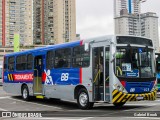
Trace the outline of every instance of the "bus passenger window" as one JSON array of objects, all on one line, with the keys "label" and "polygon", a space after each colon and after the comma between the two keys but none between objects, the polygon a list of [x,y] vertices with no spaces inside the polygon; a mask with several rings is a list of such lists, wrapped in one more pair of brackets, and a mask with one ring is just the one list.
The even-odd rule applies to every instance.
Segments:
[{"label": "bus passenger window", "polygon": [[28,54],[30,55],[27,55],[27,70],[32,70],[33,66],[33,58],[32,54]]},{"label": "bus passenger window", "polygon": [[73,63],[73,67],[88,67],[90,64],[90,58],[89,51],[85,51],[84,48],[84,46],[76,46],[78,47],[74,47],[73,50],[72,63],[73,61],[72,65]]},{"label": "bus passenger window", "polygon": [[46,65],[47,69],[52,69],[54,66],[54,51],[52,50],[50,51],[48,51],[47,54],[46,61]]},{"label": "bus passenger window", "polygon": [[10,71],[14,71],[14,60],[15,62],[14,57],[9,57],[8,60],[8,70]]},{"label": "bus passenger window", "polygon": [[27,59],[26,55],[19,55],[21,56],[17,56],[16,59],[16,70],[26,70]]},{"label": "bus passenger window", "polygon": [[66,48],[64,49],[56,50],[55,53],[55,58],[54,67],[57,68],[69,68],[71,64],[71,49],[70,48]]},{"label": "bus passenger window", "polygon": [[6,71],[7,71],[7,59],[8,58],[4,57],[4,63],[3,70]]}]

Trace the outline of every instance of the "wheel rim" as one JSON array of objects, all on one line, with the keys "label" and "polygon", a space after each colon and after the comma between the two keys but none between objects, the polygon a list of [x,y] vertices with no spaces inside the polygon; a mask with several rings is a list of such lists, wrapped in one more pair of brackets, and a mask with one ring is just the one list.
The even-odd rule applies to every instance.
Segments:
[{"label": "wheel rim", "polygon": [[81,105],[82,107],[83,105],[83,107],[87,105],[88,99],[88,98],[87,94],[83,92],[84,93],[81,93],[79,97],[79,101]]},{"label": "wheel rim", "polygon": [[26,88],[23,90],[23,98],[26,99],[28,95],[28,92]]}]

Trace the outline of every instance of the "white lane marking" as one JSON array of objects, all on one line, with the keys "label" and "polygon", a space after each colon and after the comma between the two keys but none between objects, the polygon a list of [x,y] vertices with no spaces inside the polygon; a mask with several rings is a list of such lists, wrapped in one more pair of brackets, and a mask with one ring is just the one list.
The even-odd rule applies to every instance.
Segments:
[{"label": "white lane marking", "polygon": [[0,111],[8,111],[8,110],[1,108],[0,107]]},{"label": "white lane marking", "polygon": [[[44,119],[44,120],[47,120],[48,119],[48,120],[54,120],[55,119],[55,120],[85,120],[85,119],[90,119],[91,117],[87,117],[87,118],[79,118],[77,117],[77,118],[67,118],[65,117],[65,118],[64,117],[58,118],[58,117],[27,118],[27,119],[35,119],[38,120],[38,119]],[[93,117],[92,118],[93,118]]]},{"label": "white lane marking", "polygon": [[58,109],[62,109],[63,108],[53,106],[40,104],[40,103],[27,102],[26,101],[20,100],[13,98],[9,97],[9,99],[13,99],[13,100],[22,102],[29,103],[37,105],[41,105],[42,106],[54,108]]},{"label": "white lane marking", "polygon": [[[35,120],[40,119],[48,120],[46,119],[51,120],[83,120],[96,118],[94,117],[80,118],[73,118],[75,119],[71,118],[60,118],[56,117],[58,118],[50,117],[44,117],[40,118],[26,118],[29,119],[37,119]],[[134,119],[147,119],[152,120],[150,119],[159,120],[160,118],[159,117],[122,117],[120,118]],[[118,118],[116,117],[104,117],[107,118]],[[103,118],[102,116],[101,118]]]},{"label": "white lane marking", "polygon": [[83,120],[95,118],[96,117],[88,117],[84,118],[78,120]]},{"label": "white lane marking", "polygon": [[160,120],[160,117],[122,117],[125,118],[133,119],[131,118],[136,119],[147,119],[152,120],[150,119]]},{"label": "white lane marking", "polygon": [[10,97],[11,96],[7,96],[3,97],[0,97],[0,99],[5,99]]},{"label": "white lane marking", "polygon": [[[134,110],[139,109],[139,107],[136,105],[132,105],[136,107],[137,106],[137,108],[133,108],[128,110],[123,110],[126,111],[130,111]],[[153,105],[147,105],[141,106],[143,105],[139,106],[142,107],[140,106],[144,107],[149,106],[147,107],[152,106],[158,106],[155,104],[151,104]],[[138,112],[140,112],[139,110]]]},{"label": "white lane marking", "polygon": [[144,103],[140,104],[134,103],[136,104],[127,104],[123,106],[145,106],[143,105],[148,106],[154,106],[160,103],[155,104],[157,103]]}]

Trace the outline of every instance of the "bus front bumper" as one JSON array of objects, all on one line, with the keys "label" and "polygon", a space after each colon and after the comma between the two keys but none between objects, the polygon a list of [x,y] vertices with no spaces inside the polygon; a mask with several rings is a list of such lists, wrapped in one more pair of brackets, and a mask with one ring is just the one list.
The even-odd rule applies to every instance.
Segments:
[{"label": "bus front bumper", "polygon": [[115,103],[125,103],[129,101],[133,101],[148,100],[155,100],[157,97],[157,90],[156,88],[153,92],[140,94],[130,94],[124,93],[115,89],[114,89],[112,93],[112,98],[113,96],[112,101],[113,105]]}]

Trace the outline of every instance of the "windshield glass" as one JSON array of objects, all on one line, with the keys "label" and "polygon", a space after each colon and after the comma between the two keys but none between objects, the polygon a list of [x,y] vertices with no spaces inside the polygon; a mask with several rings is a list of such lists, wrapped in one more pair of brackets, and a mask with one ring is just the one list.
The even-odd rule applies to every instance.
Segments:
[{"label": "windshield glass", "polygon": [[128,46],[130,47],[117,47],[116,58],[116,75],[120,77],[129,77],[133,78],[138,77],[143,78],[150,77],[154,77],[152,66],[152,50],[145,47],[145,48],[132,47]]}]

